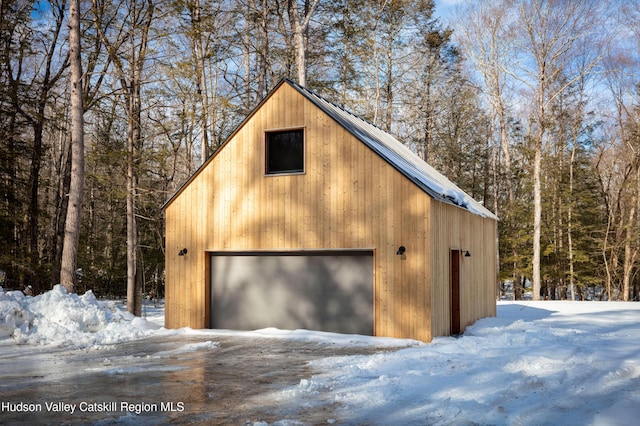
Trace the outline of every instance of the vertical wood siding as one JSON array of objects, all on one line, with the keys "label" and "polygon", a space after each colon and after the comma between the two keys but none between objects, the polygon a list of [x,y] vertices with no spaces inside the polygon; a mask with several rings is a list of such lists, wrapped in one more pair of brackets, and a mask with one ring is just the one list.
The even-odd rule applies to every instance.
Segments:
[{"label": "vertical wood siding", "polygon": [[462,257],[460,263],[460,277],[461,331],[478,319],[496,315],[496,286],[497,280],[496,261],[496,236],[495,221],[471,214],[460,208],[432,200],[431,244],[432,320],[432,336],[450,335],[450,250],[455,249],[470,252],[471,257]]},{"label": "vertical wood siding", "polygon": [[[480,253],[486,248],[480,243],[469,243],[472,234],[491,223],[457,208],[436,208],[438,218],[430,216],[433,202],[430,197],[291,87],[283,83],[166,207],[166,327],[173,328],[185,326],[204,328],[208,326],[209,292],[208,251],[331,249],[350,249],[365,248],[374,250],[374,331],[376,335],[409,338],[430,341],[433,336],[447,333],[440,321],[432,318],[433,303],[445,304],[448,282],[442,278],[446,271],[429,260],[430,254],[437,253],[435,260],[440,263],[440,251],[447,260],[449,245],[462,244],[478,254],[472,258],[480,269],[495,264],[494,259],[483,261]],[[305,174],[264,176],[264,131],[295,127],[305,129]],[[481,289],[468,288],[463,285],[462,296],[470,306],[463,310],[463,325],[481,313],[495,314],[494,292],[490,288],[494,309],[486,302],[481,308],[472,307],[473,297],[484,297],[485,283]],[[437,220],[464,222],[464,227],[433,225]],[[496,272],[482,270],[478,276],[478,281]],[[404,257],[395,254],[400,244],[407,248]],[[436,305],[437,315],[447,315],[449,310]],[[463,264],[463,274],[476,274]],[[179,250],[187,247],[187,256],[178,256]],[[446,228],[457,229],[451,237]]]}]

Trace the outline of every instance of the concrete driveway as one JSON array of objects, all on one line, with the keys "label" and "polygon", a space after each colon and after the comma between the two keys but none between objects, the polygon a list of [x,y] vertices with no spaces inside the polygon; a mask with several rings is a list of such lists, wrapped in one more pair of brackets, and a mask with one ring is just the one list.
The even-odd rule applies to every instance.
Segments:
[{"label": "concrete driveway", "polygon": [[324,357],[373,353],[390,348],[350,347],[287,339],[200,335],[157,337],[115,345],[106,349],[70,350],[28,346],[13,346],[10,351],[3,350],[0,359],[0,423],[33,425],[70,424],[223,424],[227,425],[288,420],[292,424],[347,424],[349,419],[341,418],[329,390],[316,392],[304,401],[287,398],[287,389],[318,373],[307,364],[311,360]]}]

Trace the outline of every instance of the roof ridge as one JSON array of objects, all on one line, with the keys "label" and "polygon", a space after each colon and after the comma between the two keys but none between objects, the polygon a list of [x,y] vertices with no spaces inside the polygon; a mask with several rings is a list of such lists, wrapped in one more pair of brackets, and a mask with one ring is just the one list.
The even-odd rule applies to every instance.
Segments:
[{"label": "roof ridge", "polygon": [[293,81],[285,77],[285,80],[302,90],[306,92],[310,95],[316,97],[329,104],[335,107],[369,125],[374,127],[382,132],[389,133],[379,126],[373,123],[352,111],[343,106],[341,106],[327,98],[305,87],[300,85]]}]

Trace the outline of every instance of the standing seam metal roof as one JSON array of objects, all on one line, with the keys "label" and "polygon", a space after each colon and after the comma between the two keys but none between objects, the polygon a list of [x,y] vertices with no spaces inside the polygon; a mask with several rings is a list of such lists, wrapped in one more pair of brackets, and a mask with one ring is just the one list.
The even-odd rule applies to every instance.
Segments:
[{"label": "standing seam metal roof", "polygon": [[429,195],[438,201],[458,206],[478,215],[496,220],[499,219],[491,211],[463,191],[443,175],[437,171],[397,139],[385,131],[301,86],[289,80],[285,80],[301,94],[341,125],[355,137],[364,143]]}]

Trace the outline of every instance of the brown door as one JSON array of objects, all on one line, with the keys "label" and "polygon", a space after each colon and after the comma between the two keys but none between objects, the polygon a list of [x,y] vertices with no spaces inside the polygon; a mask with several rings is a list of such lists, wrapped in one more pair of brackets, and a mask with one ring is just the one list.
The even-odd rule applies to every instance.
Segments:
[{"label": "brown door", "polygon": [[461,253],[460,250],[450,250],[450,270],[451,274],[450,279],[450,303],[451,301],[450,310],[451,317],[450,319],[451,335],[455,335],[460,334],[461,329],[460,328],[460,257]]}]

